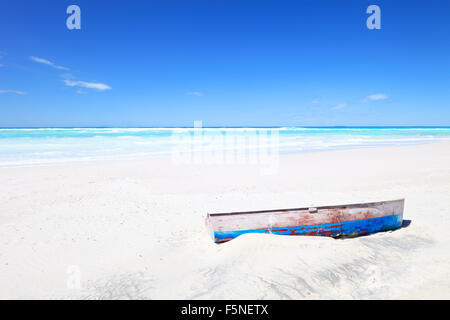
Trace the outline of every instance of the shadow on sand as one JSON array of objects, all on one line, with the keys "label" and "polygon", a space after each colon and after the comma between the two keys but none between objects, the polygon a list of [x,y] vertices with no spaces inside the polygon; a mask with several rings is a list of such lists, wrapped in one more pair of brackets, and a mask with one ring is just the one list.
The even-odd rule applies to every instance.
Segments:
[{"label": "shadow on sand", "polygon": [[403,220],[402,225],[399,229],[408,227],[411,223],[411,220]]},{"label": "shadow on sand", "polygon": [[372,235],[385,232],[394,232],[401,229],[406,228],[411,224],[412,220],[404,220],[403,219],[402,224],[399,228],[392,230],[390,230],[380,231],[368,234],[358,235],[352,236],[344,235],[346,236],[341,235],[333,238],[336,239],[349,239],[356,238],[369,237]]}]

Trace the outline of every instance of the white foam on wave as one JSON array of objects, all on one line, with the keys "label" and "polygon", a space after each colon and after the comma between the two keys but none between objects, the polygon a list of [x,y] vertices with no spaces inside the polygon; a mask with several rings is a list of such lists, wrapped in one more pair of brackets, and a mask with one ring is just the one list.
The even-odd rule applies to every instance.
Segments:
[{"label": "white foam on wave", "polygon": [[287,131],[285,130],[300,131],[450,131],[450,127],[386,127],[382,128],[378,127],[203,127],[199,128],[189,127],[140,127],[132,128],[110,127],[99,128],[89,127],[79,127],[77,128],[0,128],[0,131],[83,131],[118,132],[134,132],[157,131],[185,131],[202,129],[208,131],[247,131],[270,130],[280,130]]},{"label": "white foam on wave", "polygon": [[[83,160],[161,155],[170,155],[176,146],[176,140],[180,137],[188,137],[192,147],[198,150],[242,149],[242,146],[217,144],[214,139],[219,135],[228,134],[234,139],[254,137],[258,134],[265,134],[273,130],[278,133],[276,142],[281,153],[288,152],[304,152],[330,149],[368,147],[388,145],[405,145],[445,140],[450,140],[450,128],[313,128],[293,127],[271,128],[265,128],[39,128],[35,129],[27,128],[20,129],[8,128],[0,129],[0,166],[25,165],[31,165]],[[262,145],[245,145],[250,150]],[[15,134],[22,131],[27,133],[21,134]],[[42,134],[46,129],[49,133]]]}]

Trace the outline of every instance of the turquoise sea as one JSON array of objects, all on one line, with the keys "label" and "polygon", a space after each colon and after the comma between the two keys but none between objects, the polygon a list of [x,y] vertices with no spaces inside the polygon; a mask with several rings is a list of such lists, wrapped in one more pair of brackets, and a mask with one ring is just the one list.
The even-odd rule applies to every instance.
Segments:
[{"label": "turquoise sea", "polygon": [[[220,149],[223,145],[214,145],[217,137],[228,137],[243,139],[259,136],[269,137],[276,133],[277,150],[281,153],[298,153],[336,149],[344,149],[396,145],[406,145],[427,143],[445,140],[450,140],[450,127],[293,127],[282,128],[204,128],[200,129],[188,128],[4,128],[0,129],[0,166],[16,166],[55,163],[77,160],[105,159],[127,157],[166,156],[173,152],[181,138],[192,137],[190,141],[194,148],[202,149],[206,144]],[[233,148],[233,144],[226,144],[227,148]],[[256,140],[248,139],[248,144]]]}]

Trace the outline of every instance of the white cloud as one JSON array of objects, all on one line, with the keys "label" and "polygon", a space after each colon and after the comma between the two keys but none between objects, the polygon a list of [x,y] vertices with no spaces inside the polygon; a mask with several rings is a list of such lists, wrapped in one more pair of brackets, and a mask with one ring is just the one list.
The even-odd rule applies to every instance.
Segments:
[{"label": "white cloud", "polygon": [[366,103],[370,101],[372,101],[383,100],[388,99],[388,95],[384,94],[372,94],[361,100],[361,102]]},{"label": "white cloud", "polygon": [[340,104],[339,104],[331,108],[331,110],[336,110],[341,109],[347,106],[347,105],[346,103],[342,103]]},{"label": "white cloud", "polygon": [[30,59],[38,63],[45,64],[53,67],[54,68],[61,70],[69,70],[69,68],[68,68],[61,66],[56,65],[50,61],[45,59],[36,57],[34,56],[30,56]]},{"label": "white cloud", "polygon": [[24,95],[25,93],[26,92],[16,90],[0,89],[0,94],[5,93],[11,93],[19,95]]},{"label": "white cloud", "polygon": [[0,64],[0,67],[4,67],[4,65],[2,64]]},{"label": "white cloud", "polygon": [[315,104],[319,104],[320,102],[321,101],[317,98],[316,98],[312,100],[312,103]]},{"label": "white cloud", "polygon": [[74,79],[74,76],[70,73],[62,73],[64,74],[60,74],[60,77],[64,79]]},{"label": "white cloud", "polygon": [[185,94],[189,95],[198,96],[202,96],[205,95],[201,92],[188,92]]},{"label": "white cloud", "polygon": [[111,87],[105,84],[101,83],[97,83],[81,81],[63,80],[67,86],[73,87],[78,86],[76,87],[81,87],[85,88],[94,89],[100,91],[110,90],[112,88]]}]

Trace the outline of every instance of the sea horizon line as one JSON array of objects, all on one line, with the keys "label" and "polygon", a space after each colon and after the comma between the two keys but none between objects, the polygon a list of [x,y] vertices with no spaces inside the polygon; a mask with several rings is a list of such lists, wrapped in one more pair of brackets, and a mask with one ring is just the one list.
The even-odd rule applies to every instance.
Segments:
[{"label": "sea horizon line", "polygon": [[33,126],[28,127],[0,127],[0,129],[14,130],[27,129],[199,129],[203,128],[208,129],[240,129],[253,128],[257,129],[259,128],[263,129],[267,128],[280,129],[294,129],[298,128],[303,129],[351,129],[355,128],[356,129],[364,128],[371,129],[387,129],[391,128],[394,129],[399,128],[418,129],[435,128],[450,129],[450,126],[204,126],[200,127],[186,126],[76,126],[72,127],[68,126],[45,126],[41,127]]}]

